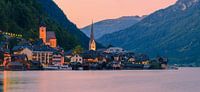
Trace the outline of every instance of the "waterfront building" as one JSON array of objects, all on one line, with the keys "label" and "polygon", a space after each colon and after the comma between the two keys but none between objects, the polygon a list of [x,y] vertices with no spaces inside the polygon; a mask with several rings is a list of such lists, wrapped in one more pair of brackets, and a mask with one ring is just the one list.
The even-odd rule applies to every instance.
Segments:
[{"label": "waterfront building", "polygon": [[72,57],[71,56],[71,61],[69,62],[78,62],[82,64],[83,62],[83,57],[77,54],[75,55]]},{"label": "waterfront building", "polygon": [[63,65],[64,63],[64,57],[61,53],[55,52],[54,54],[53,52],[52,60],[52,64],[55,65]]},{"label": "waterfront building", "polygon": [[128,61],[133,63],[137,62],[136,61],[135,57],[129,57]]},{"label": "waterfront building", "polygon": [[11,57],[11,62],[19,62],[25,65],[29,64],[28,63],[28,59],[26,55],[24,54],[13,54]]},{"label": "waterfront building", "polygon": [[89,45],[89,50],[97,51],[96,50],[96,43],[94,37],[93,27],[93,23],[92,21],[91,30],[90,38]]},{"label": "waterfront building", "polygon": [[52,61],[52,57],[53,53],[52,51],[42,51],[34,50],[33,53],[33,59],[31,60],[35,61],[39,61],[43,64],[47,65],[48,64]]},{"label": "waterfront building", "polygon": [[[13,49],[14,52],[13,53],[18,55],[21,54],[25,54],[27,56],[28,60],[32,60],[33,53],[31,49],[29,48],[31,47],[23,47],[23,48],[19,46],[15,46]],[[18,47],[19,47],[19,48],[18,49]]]},{"label": "waterfront building", "polygon": [[38,61],[43,64],[47,65],[48,64],[55,64],[59,65],[57,64],[62,65],[64,62],[64,56],[59,52],[55,49],[49,46],[44,45],[42,46],[29,46],[31,47],[25,46],[15,46],[13,50],[15,50],[14,53],[15,54],[22,55],[20,54],[25,54],[27,56],[28,60],[33,61]]},{"label": "waterfront building", "polygon": [[83,61],[86,62],[98,62],[99,61],[98,58],[100,55],[100,53],[96,51],[90,50],[89,51],[85,51],[81,54],[83,58]]}]

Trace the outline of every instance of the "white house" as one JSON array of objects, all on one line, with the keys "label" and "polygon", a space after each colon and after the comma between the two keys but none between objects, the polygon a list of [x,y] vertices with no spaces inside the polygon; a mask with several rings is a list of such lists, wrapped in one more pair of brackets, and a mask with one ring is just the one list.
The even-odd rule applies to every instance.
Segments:
[{"label": "white house", "polygon": [[76,62],[83,63],[83,58],[79,55],[77,54],[71,57],[71,62]]},{"label": "white house", "polygon": [[123,48],[117,47],[112,47],[108,48],[105,52],[108,53],[125,53],[126,52]]},{"label": "white house", "polygon": [[17,51],[13,53],[16,54],[25,54],[28,58],[28,60],[32,60],[33,53],[31,49],[27,48],[23,48],[21,51]]}]

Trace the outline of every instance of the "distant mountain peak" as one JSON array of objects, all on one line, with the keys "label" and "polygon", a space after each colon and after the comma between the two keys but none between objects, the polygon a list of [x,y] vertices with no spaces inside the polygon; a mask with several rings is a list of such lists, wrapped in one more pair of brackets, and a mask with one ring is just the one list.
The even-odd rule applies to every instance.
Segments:
[{"label": "distant mountain peak", "polygon": [[141,16],[135,15],[137,16],[123,16],[118,18],[118,19],[131,18],[142,18],[146,16],[146,15]]},{"label": "distant mountain peak", "polygon": [[192,7],[192,6],[200,3],[200,0],[178,0],[177,3],[177,4],[180,8],[178,9],[182,9],[180,10],[184,11],[189,8]]},{"label": "distant mountain peak", "polygon": [[[94,31],[95,39],[97,39],[101,37],[106,34],[108,34],[122,30],[127,28],[137,23],[146,17],[146,16],[122,16],[123,17],[112,19],[108,19],[104,20],[94,23]],[[81,29],[89,38],[90,35],[90,31],[91,25],[89,25]]]}]

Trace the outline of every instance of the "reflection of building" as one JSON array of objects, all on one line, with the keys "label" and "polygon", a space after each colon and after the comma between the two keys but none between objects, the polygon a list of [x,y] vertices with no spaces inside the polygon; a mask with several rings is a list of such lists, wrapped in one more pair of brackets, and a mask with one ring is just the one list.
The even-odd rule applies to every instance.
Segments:
[{"label": "reflection of building", "polygon": [[89,46],[89,50],[93,50],[94,52],[96,49],[96,44],[94,38],[93,28],[93,24],[92,22],[91,31],[90,39]]},{"label": "reflection of building", "polygon": [[52,31],[46,31],[47,28],[46,27],[44,23],[40,25],[39,32],[39,38],[43,40],[42,41],[46,44],[44,45],[49,45],[51,47],[56,48],[57,46],[57,40],[54,32]]}]

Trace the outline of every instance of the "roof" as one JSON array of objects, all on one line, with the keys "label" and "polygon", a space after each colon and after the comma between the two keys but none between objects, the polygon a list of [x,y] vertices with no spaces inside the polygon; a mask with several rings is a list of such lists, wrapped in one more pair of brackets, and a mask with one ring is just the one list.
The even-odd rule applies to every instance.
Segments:
[{"label": "roof", "polygon": [[42,46],[35,46],[31,49],[34,51],[49,51],[53,52],[57,50],[49,46],[44,45]]},{"label": "roof", "polygon": [[12,49],[12,51],[20,51],[26,48],[32,49],[32,47],[31,46],[27,46],[17,45],[19,46],[14,46]]},{"label": "roof", "polygon": [[72,55],[73,51],[71,50],[68,51],[63,54],[68,55]]},{"label": "roof", "polygon": [[43,45],[39,46],[41,45],[35,45],[33,46],[17,46],[13,47],[13,49],[11,50],[16,51],[20,51],[26,48],[27,48],[33,51],[49,51],[54,52],[57,50],[49,46]]},{"label": "roof", "polygon": [[51,39],[56,39],[55,32],[51,31],[47,31],[47,41],[49,41]]}]

